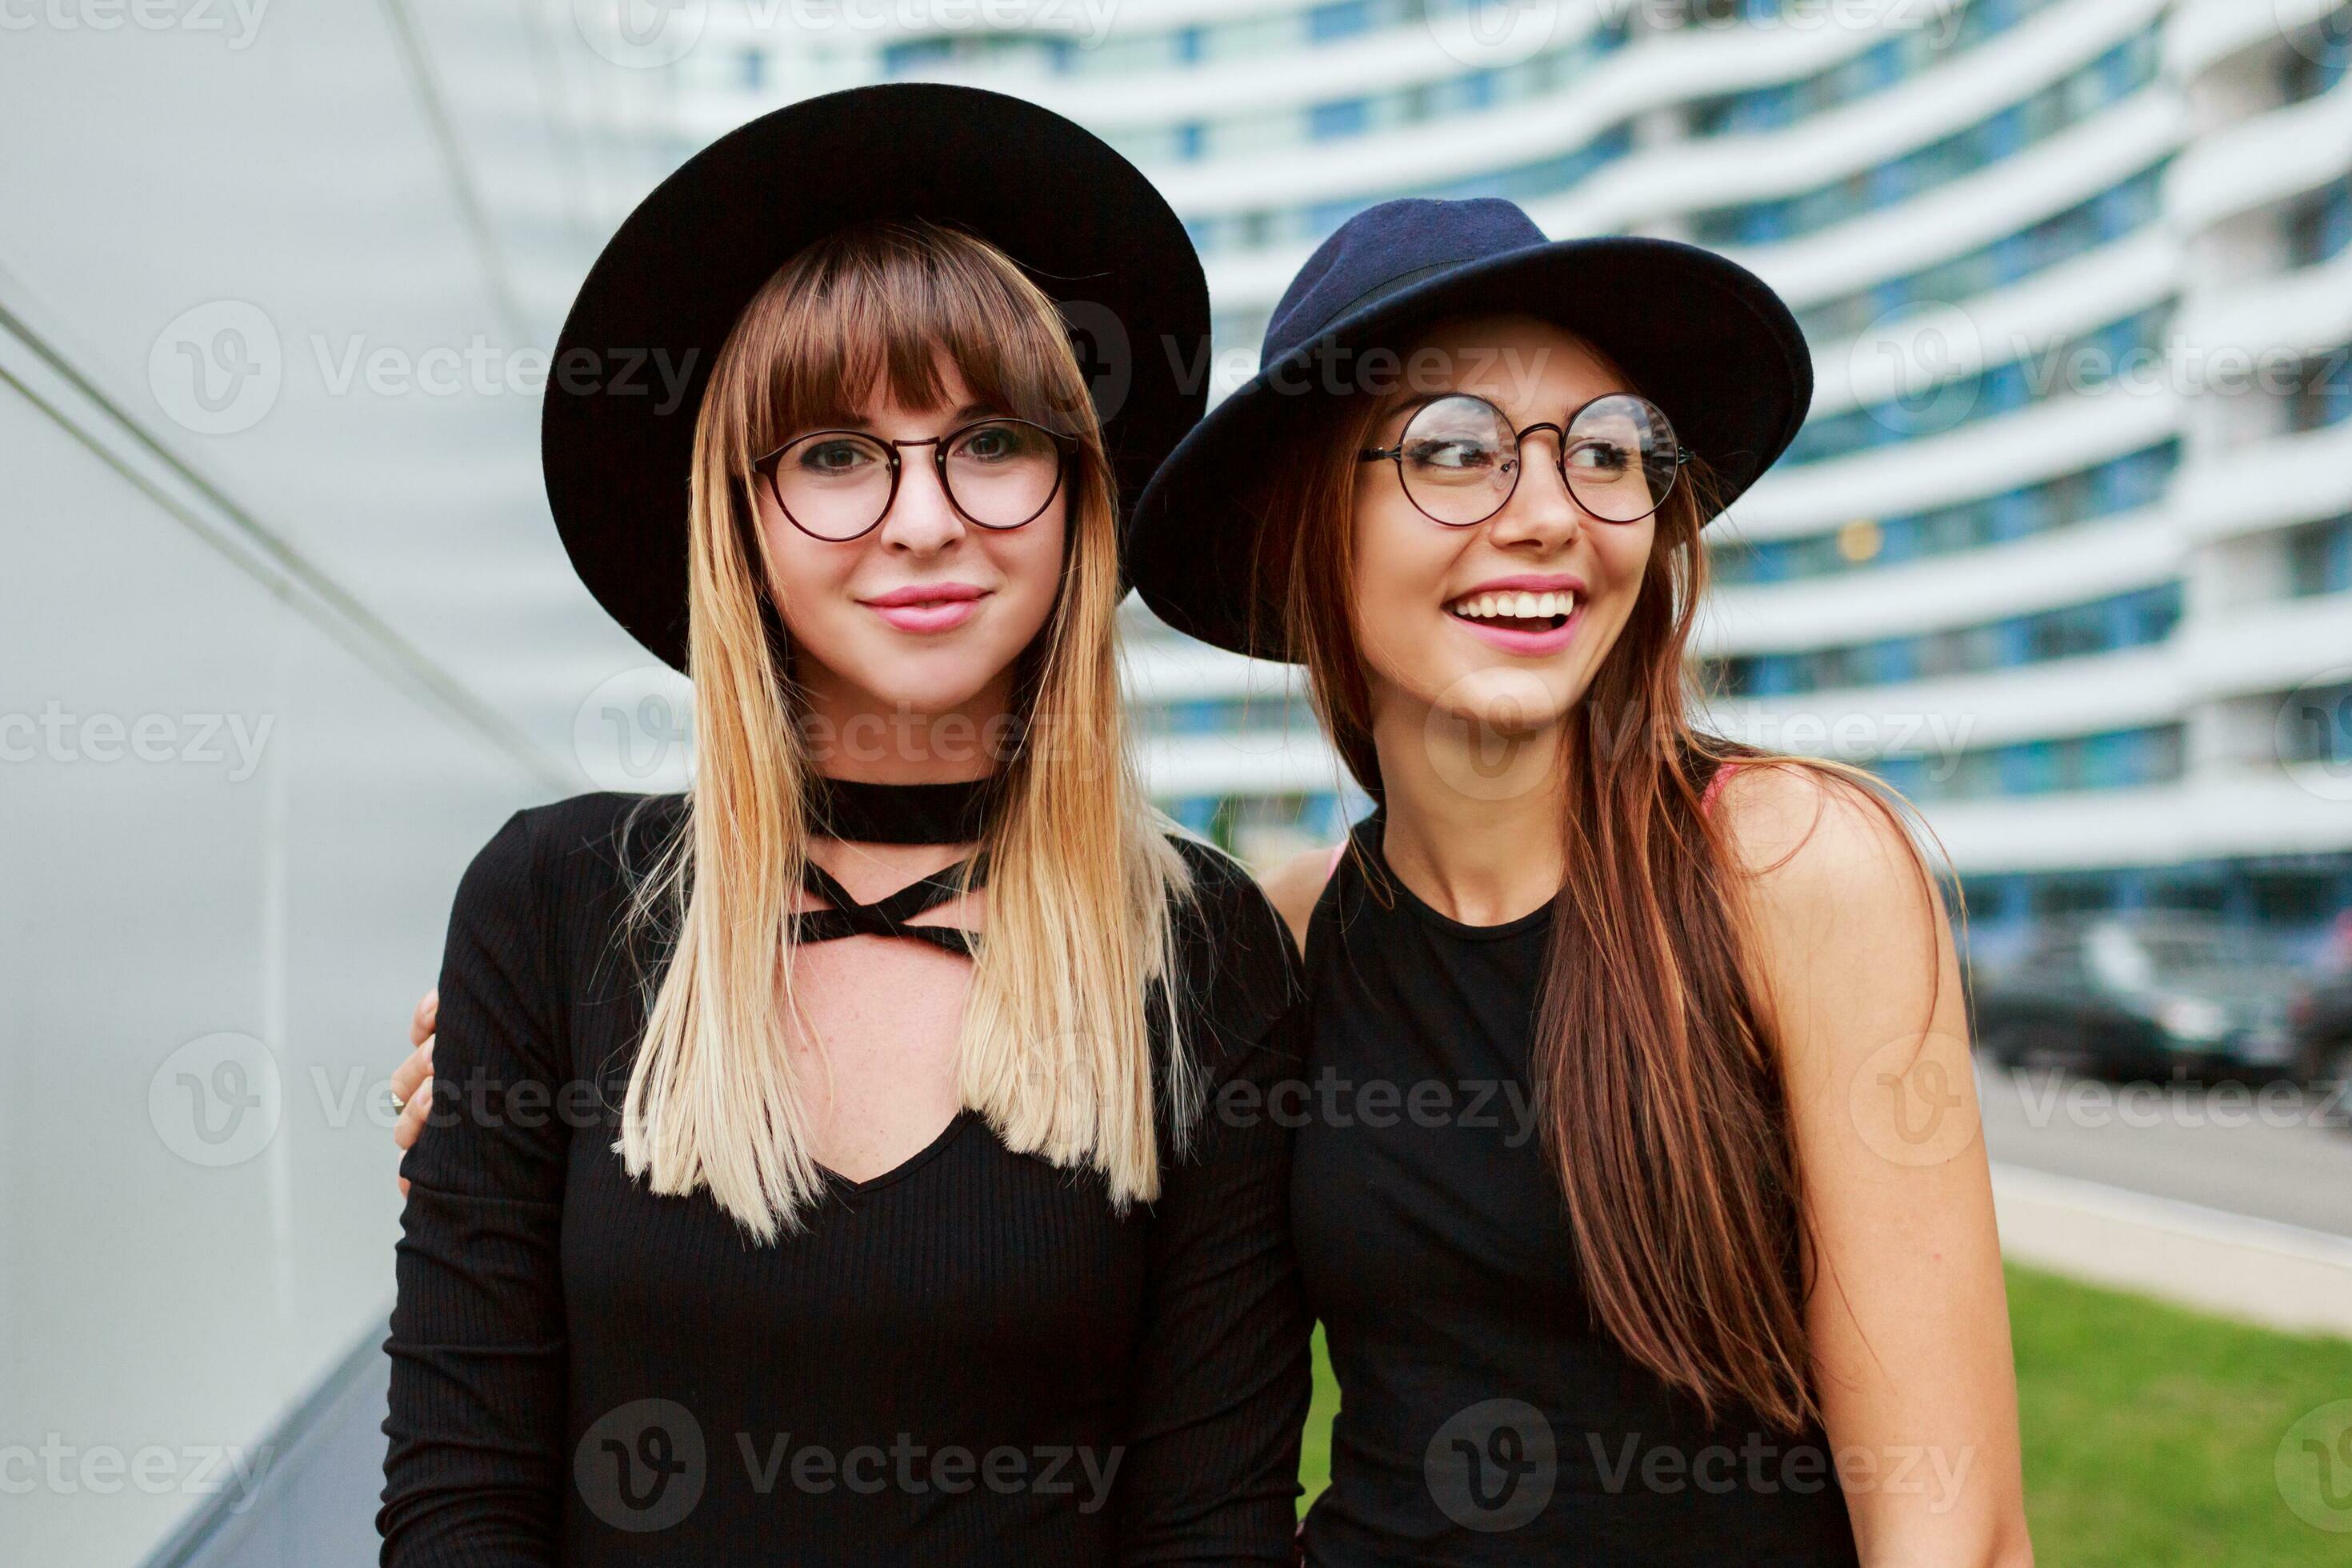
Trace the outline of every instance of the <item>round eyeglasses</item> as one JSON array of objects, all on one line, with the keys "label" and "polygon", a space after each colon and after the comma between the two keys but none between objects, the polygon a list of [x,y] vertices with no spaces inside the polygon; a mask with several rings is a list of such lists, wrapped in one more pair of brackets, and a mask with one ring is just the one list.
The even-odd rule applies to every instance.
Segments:
[{"label": "round eyeglasses", "polygon": [[1664,413],[1645,399],[1628,394],[1603,395],[1570,415],[1564,425],[1538,424],[1516,429],[1504,411],[1484,396],[1456,393],[1436,397],[1414,411],[1394,446],[1362,450],[1360,461],[1394,461],[1406,495],[1422,513],[1448,527],[1472,527],[1497,514],[1513,496],[1522,470],[1522,442],[1538,430],[1559,436],[1558,469],[1579,508],[1599,521],[1629,524],[1652,515],[1664,504],[1691,455],[1680,447]]},{"label": "round eyeglasses", "polygon": [[1000,531],[1020,528],[1043,514],[1059,492],[1068,463],[1079,448],[1077,438],[1023,419],[998,416],[967,425],[945,436],[919,440],[888,441],[864,432],[833,429],[805,433],[756,460],[753,467],[787,520],[806,535],[827,542],[852,542],[878,526],[892,506],[902,475],[901,449],[929,446],[943,492],[960,516],[979,527]]}]

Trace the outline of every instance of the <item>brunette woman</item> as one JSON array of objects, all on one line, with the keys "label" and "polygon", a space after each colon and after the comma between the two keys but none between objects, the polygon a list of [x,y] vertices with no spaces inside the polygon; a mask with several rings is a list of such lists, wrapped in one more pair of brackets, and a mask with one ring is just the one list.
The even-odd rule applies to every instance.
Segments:
[{"label": "brunette woman", "polygon": [[[551,507],[574,565],[605,608],[695,684],[695,784],[681,797],[587,796],[517,814],[475,859],[457,892],[439,994],[429,1126],[410,1122],[382,1529],[385,1563],[1118,1563],[1289,1561],[1307,1332],[1286,1237],[1287,1133],[1204,1115],[1208,1097],[1297,1071],[1284,1031],[1296,958],[1272,908],[1228,859],[1164,832],[1129,770],[1116,680],[1117,503],[1200,411],[1175,372],[1207,329],[1206,289],[1180,224],[1138,173],[1087,133],[1029,104],[966,89],[888,86],[806,101],[751,124],[691,160],[623,225],[583,286],[552,363],[543,445]],[[1090,387],[1067,340],[1072,321],[1133,347]],[[677,408],[652,395],[649,363],[688,374]]]},{"label": "brunette woman", "polygon": [[1261,372],[1178,447],[1139,504],[1129,563],[1147,603],[1174,626],[1227,648],[1304,663],[1339,755],[1377,805],[1339,853],[1287,867],[1273,888],[1305,942],[1313,1025],[1293,1182],[1293,1236],[1341,1386],[1329,1487],[1307,1519],[1312,1564],[2010,1564],[2028,1562],[2005,1300],[1952,940],[1935,885],[1892,805],[1858,771],[1729,742],[1695,728],[1685,658],[1707,580],[1701,529],[1788,447],[1811,400],[1807,349],[1783,304],[1743,268],[1688,246],[1630,238],[1552,243],[1506,201],[1384,203],[1345,224],[1311,258],[1274,312]]}]

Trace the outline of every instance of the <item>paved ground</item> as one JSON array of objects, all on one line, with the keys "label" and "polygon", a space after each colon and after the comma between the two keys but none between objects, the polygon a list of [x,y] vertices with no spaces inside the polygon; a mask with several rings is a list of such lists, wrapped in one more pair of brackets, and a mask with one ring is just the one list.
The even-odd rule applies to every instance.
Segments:
[{"label": "paved ground", "polygon": [[1995,1161],[2352,1237],[2352,1094],[2233,1087],[2205,1090],[2150,1084],[2126,1086],[2084,1079],[2049,1068],[1986,1069],[1979,1076],[1989,1151]]}]

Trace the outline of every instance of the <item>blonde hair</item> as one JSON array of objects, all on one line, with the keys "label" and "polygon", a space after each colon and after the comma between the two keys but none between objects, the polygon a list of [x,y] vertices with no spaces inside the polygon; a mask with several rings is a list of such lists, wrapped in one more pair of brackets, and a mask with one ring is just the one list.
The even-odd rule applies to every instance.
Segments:
[{"label": "blonde hair", "polygon": [[791,259],[749,303],[719,354],[698,418],[690,489],[689,672],[693,680],[698,758],[687,823],[636,891],[632,925],[665,922],[676,932],[627,1086],[617,1147],[628,1172],[665,1195],[708,1189],[719,1206],[764,1242],[796,1228],[824,1186],[785,1020],[802,1017],[793,991],[793,905],[807,858],[814,768],[803,746],[783,622],[768,602],[765,546],[751,498],[751,462],[796,430],[835,421],[884,383],[906,407],[939,403],[942,357],[980,399],[1076,437],[1061,593],[1046,625],[1016,665],[1014,736],[984,834],[987,914],[960,1033],[960,1094],[1013,1151],[1101,1173],[1116,1207],[1157,1197],[1160,1178],[1150,1012],[1162,1012],[1171,1055],[1160,1089],[1179,1103],[1193,1092],[1190,1058],[1177,1029],[1172,900],[1190,892],[1187,870],[1132,770],[1118,687],[1116,633],[1118,579],[1114,480],[1096,414],[1055,305],[999,248],[961,232],[913,222],[844,229]]}]

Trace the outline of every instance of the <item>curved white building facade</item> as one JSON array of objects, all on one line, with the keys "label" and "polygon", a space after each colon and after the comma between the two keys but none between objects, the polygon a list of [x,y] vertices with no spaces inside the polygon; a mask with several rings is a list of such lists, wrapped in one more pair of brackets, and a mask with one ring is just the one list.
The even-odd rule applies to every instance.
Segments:
[{"label": "curved white building facade", "polygon": [[[1213,281],[1222,384],[1247,375],[1272,302],[1316,243],[1355,209],[1393,195],[1509,195],[1556,236],[1623,230],[1696,239],[1753,266],[1790,299],[1813,345],[1821,390],[1797,449],[1710,533],[1718,584],[1701,639],[1718,727],[1777,745],[1871,763],[1921,804],[1966,882],[1977,941],[2001,943],[2055,910],[2185,904],[2309,942],[2352,900],[2352,4],[2331,0],[1360,0],[1315,4],[1179,0],[1092,10],[1075,0],[815,5],[789,30],[719,13],[685,70],[688,134],[700,138],[784,99],[877,78],[951,79],[1017,93],[1074,115],[1138,159],[1187,219]],[[1356,808],[1286,672],[1247,666],[1156,628],[1137,608],[1133,688],[1151,732],[1154,786],[1177,813],[1260,858],[1332,834]]]}]

